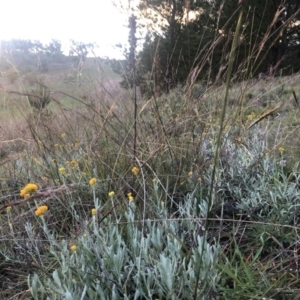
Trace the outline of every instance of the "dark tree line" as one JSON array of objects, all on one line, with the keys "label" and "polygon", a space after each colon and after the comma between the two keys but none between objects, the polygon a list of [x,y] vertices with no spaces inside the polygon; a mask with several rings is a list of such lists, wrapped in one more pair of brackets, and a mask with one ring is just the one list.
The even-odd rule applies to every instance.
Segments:
[{"label": "dark tree line", "polygon": [[[238,7],[238,0],[216,0],[212,1],[204,0],[140,0],[138,24],[142,24],[146,20],[150,21],[147,26],[148,33],[145,39],[142,50],[137,54],[136,67],[136,82],[144,93],[166,92],[171,88],[179,83],[190,83],[200,80],[211,82],[222,81],[227,67],[228,59],[237,19]],[[244,9],[245,14],[242,35],[237,52],[237,57],[234,69],[235,79],[240,80],[253,77],[262,72],[272,75],[286,75],[300,70],[300,0],[245,0]],[[125,87],[128,77],[125,71],[123,85]]]}]

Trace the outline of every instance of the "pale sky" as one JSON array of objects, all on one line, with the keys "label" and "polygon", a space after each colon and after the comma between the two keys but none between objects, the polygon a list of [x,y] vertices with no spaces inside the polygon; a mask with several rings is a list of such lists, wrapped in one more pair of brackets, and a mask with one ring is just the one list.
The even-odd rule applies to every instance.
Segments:
[{"label": "pale sky", "polygon": [[[97,55],[103,56],[118,57],[122,56],[122,50],[118,49],[114,50],[112,46],[119,43],[124,44],[128,39],[129,29],[126,27],[128,23],[128,15],[120,13],[112,4],[112,0],[9,0],[1,0],[0,35],[0,40],[9,40],[13,38],[39,40],[43,43],[49,42],[52,39],[57,39],[64,43],[68,43],[72,39],[83,43],[95,42],[100,46]],[[122,0],[125,6],[129,0]]]}]

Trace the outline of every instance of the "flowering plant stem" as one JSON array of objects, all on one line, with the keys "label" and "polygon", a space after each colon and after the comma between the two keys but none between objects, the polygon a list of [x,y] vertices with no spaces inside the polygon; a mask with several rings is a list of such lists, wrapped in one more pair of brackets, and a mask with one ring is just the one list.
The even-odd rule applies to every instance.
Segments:
[{"label": "flowering plant stem", "polygon": [[[229,58],[228,68],[226,76],[226,86],[225,91],[224,102],[220,122],[219,132],[217,137],[217,141],[216,148],[214,156],[213,167],[210,185],[209,196],[205,224],[205,228],[207,228],[207,223],[210,216],[210,211],[212,203],[214,193],[215,175],[218,168],[219,162],[219,153],[221,145],[221,139],[223,131],[224,123],[225,119],[228,96],[232,72],[236,53],[236,49],[238,45],[238,41],[240,37],[240,33],[242,26],[243,12],[244,2],[238,5],[240,10],[238,20],[230,53]],[[198,290],[198,285],[196,283],[194,291],[194,299],[197,300]],[[197,270],[197,282],[199,282],[200,270]],[[201,246],[204,247],[204,242]],[[204,249],[202,247],[202,254]]]}]

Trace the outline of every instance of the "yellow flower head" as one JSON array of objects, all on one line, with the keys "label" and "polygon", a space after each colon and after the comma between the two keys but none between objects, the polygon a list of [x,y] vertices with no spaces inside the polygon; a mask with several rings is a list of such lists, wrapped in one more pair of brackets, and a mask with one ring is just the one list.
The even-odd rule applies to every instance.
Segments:
[{"label": "yellow flower head", "polygon": [[236,139],[237,143],[240,143],[238,144],[242,143],[242,139],[243,138],[239,137]]},{"label": "yellow flower head", "polygon": [[96,208],[93,208],[91,211],[92,215],[96,215],[97,211]]},{"label": "yellow flower head", "polygon": [[132,171],[132,172],[135,176],[139,174],[140,171],[138,167],[133,167],[131,171]]},{"label": "yellow flower head", "polygon": [[28,193],[37,191],[38,190],[38,186],[35,184],[30,183],[26,185],[25,188]]},{"label": "yellow flower head", "polygon": [[71,160],[73,161],[70,161],[70,165],[72,169],[76,167],[77,163],[75,160]]},{"label": "yellow flower head", "polygon": [[130,193],[127,193],[127,196],[129,200],[129,202],[134,202],[134,198],[132,194],[132,192],[128,192]]},{"label": "yellow flower head", "polygon": [[30,193],[32,193],[38,190],[38,186],[36,184],[28,183],[20,192],[20,196],[23,197],[24,197],[28,198],[30,195]]},{"label": "yellow flower head", "polygon": [[64,167],[60,167],[59,170],[59,171],[61,174],[65,174],[66,173],[66,169]]},{"label": "yellow flower head", "polygon": [[6,209],[7,212],[10,212],[12,208],[11,206],[7,206]]},{"label": "yellow flower head", "polygon": [[251,114],[247,115],[247,119],[250,121],[254,119],[255,118],[255,114],[253,111]]},{"label": "yellow flower head", "polygon": [[71,245],[70,248],[71,251],[74,252],[77,250],[77,246],[75,245]]},{"label": "yellow flower head", "polygon": [[97,180],[96,178],[91,178],[89,181],[90,186],[96,185],[95,184]]},{"label": "yellow flower head", "polygon": [[44,205],[39,207],[38,208],[35,212],[36,217],[37,216],[41,216],[45,214],[48,209],[48,206]]},{"label": "yellow flower head", "polygon": [[115,192],[114,191],[110,191],[108,194],[109,197],[113,197],[115,194]]},{"label": "yellow flower head", "polygon": [[62,133],[61,136],[63,138],[67,137],[66,136],[66,133]]},{"label": "yellow flower head", "polygon": [[281,154],[284,150],[284,148],[283,147],[279,147],[278,150]]}]

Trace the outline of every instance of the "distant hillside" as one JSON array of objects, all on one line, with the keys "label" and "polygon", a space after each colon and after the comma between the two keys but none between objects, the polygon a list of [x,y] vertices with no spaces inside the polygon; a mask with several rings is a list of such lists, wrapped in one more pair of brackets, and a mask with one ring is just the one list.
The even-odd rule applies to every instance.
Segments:
[{"label": "distant hillside", "polygon": [[[1,87],[0,94],[0,104],[1,114],[8,110],[17,111],[20,107],[20,100],[26,105],[27,98],[23,95],[29,93],[36,89],[37,82],[43,84],[51,89],[51,94],[55,100],[52,105],[57,103],[68,108],[79,106],[81,101],[96,101],[98,93],[105,94],[111,98],[119,94],[121,90],[119,83],[121,81],[121,77],[113,72],[109,60],[98,58],[76,56],[54,55],[51,56],[43,53],[23,53],[17,52],[12,54],[2,53],[0,60],[0,83]],[[81,99],[77,102],[74,98]]]}]

